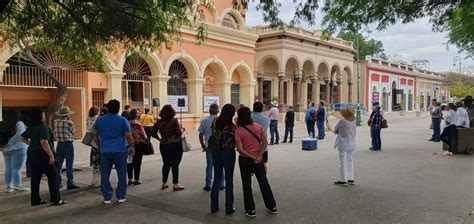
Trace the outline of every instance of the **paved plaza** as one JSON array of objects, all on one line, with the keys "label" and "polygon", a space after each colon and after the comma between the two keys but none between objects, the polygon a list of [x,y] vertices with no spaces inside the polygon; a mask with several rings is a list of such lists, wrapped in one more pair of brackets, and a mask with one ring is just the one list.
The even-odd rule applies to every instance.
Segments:
[{"label": "paved plaza", "polygon": [[[282,144],[270,147],[268,169],[268,177],[278,205],[279,214],[271,215],[266,212],[258,186],[254,178],[254,194],[257,211],[257,219],[244,217],[242,187],[237,163],[234,176],[234,187],[236,214],[226,217],[224,206],[224,191],[220,195],[221,210],[216,214],[210,214],[210,194],[202,190],[204,182],[205,155],[198,149],[184,154],[180,169],[180,182],[187,187],[184,192],[160,191],[162,158],[158,155],[146,156],[142,169],[143,185],[128,187],[127,203],[104,205],[99,189],[87,187],[91,177],[91,169],[88,165],[89,149],[76,143],[76,166],[75,179],[82,188],[72,191],[60,191],[69,204],[59,207],[44,206],[30,207],[29,193],[15,194],[0,193],[0,223],[247,223],[448,223],[474,223],[474,157],[463,155],[448,156],[432,155],[442,149],[440,144],[427,141],[431,134],[429,128],[429,118],[425,115],[418,117],[409,112],[404,118],[396,114],[386,114],[390,128],[382,130],[382,152],[369,152],[370,135],[368,127],[358,127],[358,148],[355,155],[356,185],[344,187],[332,185],[339,177],[339,163],[337,151],[333,147],[335,138],[334,134],[328,132],[326,140],[318,142],[320,148],[316,151],[301,151],[301,137],[306,137],[304,123],[296,124],[296,138],[294,144]],[[194,147],[198,147],[196,131],[190,131],[189,135]],[[44,178],[41,187],[44,199],[48,199],[46,182]],[[338,119],[333,119],[329,122],[334,126]],[[2,177],[0,188],[4,189]],[[0,168],[3,174],[3,161]],[[279,135],[283,135],[282,127]],[[25,184],[30,185],[25,178]],[[155,148],[159,149],[156,141]]]}]

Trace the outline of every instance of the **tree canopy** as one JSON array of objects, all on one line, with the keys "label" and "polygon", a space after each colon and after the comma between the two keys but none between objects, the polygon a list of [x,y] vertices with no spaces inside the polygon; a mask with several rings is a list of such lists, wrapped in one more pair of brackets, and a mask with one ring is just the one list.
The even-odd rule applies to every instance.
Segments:
[{"label": "tree canopy", "polygon": [[[330,33],[335,33],[338,29],[341,31],[353,31],[357,32],[366,28],[370,25],[375,25],[377,30],[383,30],[399,21],[405,24],[409,23],[421,18],[428,17],[434,31],[439,32],[446,31],[448,34],[448,43],[455,45],[460,51],[465,53],[470,57],[474,57],[474,1],[470,0],[434,1],[412,1],[390,0],[369,0],[365,1],[343,0],[325,0],[321,2],[317,0],[302,0],[297,3],[291,24],[297,24],[303,21],[311,25],[315,24],[315,16],[317,11],[321,10],[324,16],[321,25],[326,26],[326,30]],[[262,12],[264,21],[275,25],[283,23],[279,17],[279,8],[282,4],[277,0],[260,0],[257,9]],[[235,0],[234,1],[247,3],[251,0]]]},{"label": "tree canopy", "polygon": [[363,59],[368,55],[379,55],[384,53],[383,43],[381,41],[370,38],[364,37],[362,34],[348,31],[344,32],[339,32],[338,37],[348,41],[352,41],[355,49],[359,48],[359,58],[357,58],[357,54],[354,55],[354,60],[358,60]]},{"label": "tree canopy", "polygon": [[463,98],[467,96],[474,96],[474,86],[468,84],[463,82],[460,82],[455,84],[449,88],[450,92],[450,95],[453,96],[460,98]]}]

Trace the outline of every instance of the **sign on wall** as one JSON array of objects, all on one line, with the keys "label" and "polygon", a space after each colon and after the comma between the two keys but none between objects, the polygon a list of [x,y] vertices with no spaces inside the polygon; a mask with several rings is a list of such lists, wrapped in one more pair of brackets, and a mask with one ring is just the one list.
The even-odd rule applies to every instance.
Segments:
[{"label": "sign on wall", "polygon": [[209,112],[209,109],[210,105],[214,104],[220,105],[220,100],[219,96],[204,96],[203,99],[203,111],[205,112]]},{"label": "sign on wall", "polygon": [[379,99],[379,93],[377,92],[373,92],[373,100],[371,101],[376,102],[380,102]]},{"label": "sign on wall", "polygon": [[[181,95],[170,95],[172,96],[168,96],[168,104],[169,104],[173,107],[176,112],[180,112],[180,111],[184,112],[188,112],[189,103],[188,98],[189,97],[185,95],[179,96]],[[178,106],[178,99],[184,99],[185,103],[185,106],[181,108],[179,107]]]}]

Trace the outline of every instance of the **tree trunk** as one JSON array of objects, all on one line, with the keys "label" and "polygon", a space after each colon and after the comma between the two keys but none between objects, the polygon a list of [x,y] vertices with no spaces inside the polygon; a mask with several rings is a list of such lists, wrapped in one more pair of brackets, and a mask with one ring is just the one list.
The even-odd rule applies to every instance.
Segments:
[{"label": "tree trunk", "polygon": [[49,79],[53,82],[57,89],[57,97],[54,102],[49,105],[45,112],[47,122],[49,126],[52,126],[52,118],[55,113],[63,106],[67,98],[67,87],[60,82],[50,71],[50,70],[43,65],[34,57],[32,52],[28,44],[23,40],[19,40],[18,45],[23,52],[30,61],[43,72],[44,72]]}]

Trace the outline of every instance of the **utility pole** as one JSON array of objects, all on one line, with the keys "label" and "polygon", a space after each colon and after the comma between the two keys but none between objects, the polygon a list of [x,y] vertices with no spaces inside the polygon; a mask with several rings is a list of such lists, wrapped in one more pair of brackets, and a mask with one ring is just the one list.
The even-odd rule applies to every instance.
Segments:
[{"label": "utility pole", "polygon": [[361,126],[362,123],[360,105],[360,74],[359,63],[360,65],[359,59],[360,61],[359,54],[359,39],[356,35],[356,48],[357,52],[356,52],[357,70],[357,101],[356,120],[356,124],[357,126]]},{"label": "utility pole", "polygon": [[453,66],[456,66],[456,62],[459,61],[459,74],[462,74],[462,58],[459,56],[455,56],[453,59]]}]

